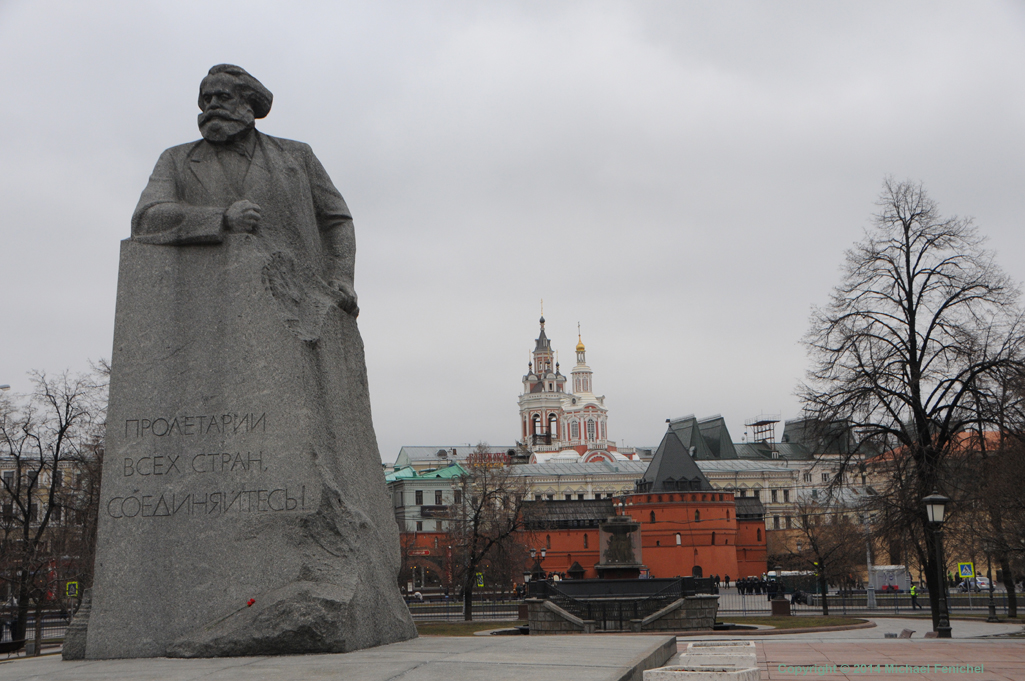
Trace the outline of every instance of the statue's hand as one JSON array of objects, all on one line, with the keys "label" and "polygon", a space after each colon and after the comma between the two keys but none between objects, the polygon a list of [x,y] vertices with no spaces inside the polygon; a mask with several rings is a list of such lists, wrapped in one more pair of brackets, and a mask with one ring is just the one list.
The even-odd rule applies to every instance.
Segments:
[{"label": "statue's hand", "polygon": [[357,296],[351,283],[343,280],[333,279],[328,282],[331,289],[339,293],[337,303],[340,308],[346,312],[358,316]]},{"label": "statue's hand", "polygon": [[229,231],[236,232],[255,232],[261,218],[260,206],[248,200],[244,199],[234,203],[225,211],[224,216],[225,225]]}]

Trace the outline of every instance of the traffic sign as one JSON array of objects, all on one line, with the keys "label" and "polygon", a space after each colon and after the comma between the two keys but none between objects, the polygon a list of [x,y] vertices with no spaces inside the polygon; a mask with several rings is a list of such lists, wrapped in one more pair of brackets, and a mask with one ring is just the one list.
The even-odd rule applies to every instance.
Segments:
[{"label": "traffic sign", "polygon": [[79,593],[79,583],[76,581],[70,581],[66,583],[66,596],[70,598],[74,598],[78,597]]},{"label": "traffic sign", "polygon": [[430,555],[430,549],[413,549],[406,552],[408,556],[426,556]]},{"label": "traffic sign", "polygon": [[476,576],[476,585],[479,587],[483,587],[485,586],[483,573],[477,571]]},{"label": "traffic sign", "polygon": [[958,563],[958,571],[959,577],[964,578],[972,578],[975,576],[973,563],[969,562],[965,562],[963,563]]}]

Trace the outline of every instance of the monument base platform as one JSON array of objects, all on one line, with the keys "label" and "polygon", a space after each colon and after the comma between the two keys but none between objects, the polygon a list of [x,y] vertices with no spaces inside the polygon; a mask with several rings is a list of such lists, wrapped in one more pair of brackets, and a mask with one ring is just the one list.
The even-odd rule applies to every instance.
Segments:
[{"label": "monument base platform", "polygon": [[345,654],[195,659],[146,658],[140,659],[62,661],[58,655],[0,663],[0,681],[137,681],[141,679],[158,679],[162,681],[183,681],[201,678],[207,681],[252,681],[302,679],[358,679],[362,681],[383,681],[400,677],[405,681],[449,680],[530,681],[641,681],[643,670],[663,666],[676,652],[676,636],[600,635],[571,635],[556,637],[511,636],[425,637]]}]

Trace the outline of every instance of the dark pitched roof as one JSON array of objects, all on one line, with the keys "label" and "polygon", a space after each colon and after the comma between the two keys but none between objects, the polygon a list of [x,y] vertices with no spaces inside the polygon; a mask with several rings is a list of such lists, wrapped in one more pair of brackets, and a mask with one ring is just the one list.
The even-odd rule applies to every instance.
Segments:
[{"label": "dark pitched roof", "polygon": [[850,454],[854,449],[855,443],[853,435],[853,430],[850,423],[841,421],[827,423],[813,419],[807,418],[786,421],[781,439],[781,443],[801,444],[814,454]]},{"label": "dark pitched roof", "polygon": [[697,419],[689,418],[671,422],[663,439],[643,476],[636,484],[637,492],[662,492],[688,490],[712,490],[712,486],[694,461],[700,448],[709,453],[709,448],[700,433]]},{"label": "dark pitched roof", "polygon": [[544,501],[523,501],[523,515],[528,529],[536,530],[551,529],[564,529],[574,527],[596,527],[611,516],[615,515],[614,502],[612,498],[597,500]]},{"label": "dark pitched roof", "polygon": [[764,518],[764,507],[762,503],[759,499],[752,497],[735,497],[735,511],[737,520],[760,520]]},{"label": "dark pitched roof", "polygon": [[737,459],[738,456],[723,417],[718,415],[699,420],[693,414],[670,421],[669,428],[686,448],[690,452],[693,446],[693,458],[699,460]]}]

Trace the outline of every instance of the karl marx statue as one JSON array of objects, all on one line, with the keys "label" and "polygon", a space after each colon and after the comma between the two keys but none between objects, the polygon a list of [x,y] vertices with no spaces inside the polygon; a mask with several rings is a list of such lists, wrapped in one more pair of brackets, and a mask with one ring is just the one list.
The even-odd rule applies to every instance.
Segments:
[{"label": "karl marx statue", "polygon": [[349,208],[308,145],[262,134],[253,125],[271,110],[272,93],[239,66],[213,66],[201,83],[199,127],[204,138],[163,152],[132,216],[131,238],[122,241],[94,585],[64,647],[65,657],[106,658],[167,656],[195,657],[348,651],[416,637],[415,628],[397,587],[399,541],[374,433],[353,278],[355,243]]},{"label": "karl marx statue", "polygon": [[308,144],[268,136],[255,130],[255,120],[269,114],[273,98],[271,92],[241,67],[224,64],[212,67],[201,83],[199,98],[199,127],[204,139],[168,149],[161,156],[132,218],[133,239],[148,244],[182,244],[220,243],[228,232],[252,232],[295,256],[299,262],[309,266],[325,281],[338,306],[355,315],[357,298],[353,286],[355,243],[352,219],[346,204]]}]

